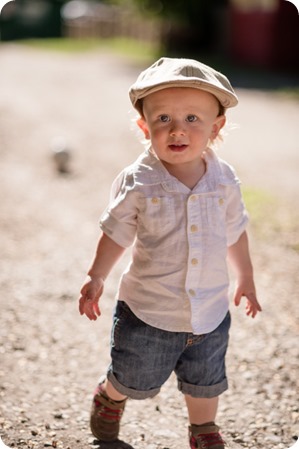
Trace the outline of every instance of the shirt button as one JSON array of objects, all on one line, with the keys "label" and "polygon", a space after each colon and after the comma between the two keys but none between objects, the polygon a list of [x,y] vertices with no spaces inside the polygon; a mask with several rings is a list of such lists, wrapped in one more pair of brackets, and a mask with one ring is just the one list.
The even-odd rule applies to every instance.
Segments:
[{"label": "shirt button", "polygon": [[195,297],[195,293],[196,294],[194,290],[193,289],[189,289],[189,295],[193,297]]},{"label": "shirt button", "polygon": [[191,263],[191,264],[195,266],[196,265],[198,264],[198,259],[196,258],[192,258]]},{"label": "shirt button", "polygon": [[219,204],[220,206],[223,205],[224,201],[224,199],[222,198],[219,199]]},{"label": "shirt button", "polygon": [[196,200],[196,195],[191,195],[189,199],[193,202]]},{"label": "shirt button", "polygon": [[159,203],[159,199],[157,197],[153,197],[151,200],[152,204],[158,204]]},{"label": "shirt button", "polygon": [[191,225],[190,229],[192,233],[193,232],[197,232],[198,230],[198,229],[197,225]]}]

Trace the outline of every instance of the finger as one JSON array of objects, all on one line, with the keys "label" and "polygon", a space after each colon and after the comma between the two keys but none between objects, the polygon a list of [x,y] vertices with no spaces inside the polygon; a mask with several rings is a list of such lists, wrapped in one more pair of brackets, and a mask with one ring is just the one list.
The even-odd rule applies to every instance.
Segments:
[{"label": "finger", "polygon": [[88,304],[89,304],[92,302],[85,297],[86,296],[81,296],[79,299],[79,311],[81,315],[86,314],[88,318],[91,318],[92,315],[90,307]]},{"label": "finger", "polygon": [[257,310],[251,306],[248,306],[246,309],[246,314],[247,316],[251,316],[253,318],[256,316],[257,312]]},{"label": "finger", "polygon": [[94,305],[94,310],[97,316],[100,316],[101,314],[101,313],[98,302],[97,301]]},{"label": "finger", "polygon": [[97,301],[96,302],[91,300],[86,300],[85,305],[85,313],[91,321],[92,320],[97,320],[97,316],[101,315],[100,314],[100,312]]},{"label": "finger", "polygon": [[258,301],[256,299],[256,306],[257,310],[261,312],[262,310],[262,308]]},{"label": "finger", "polygon": [[253,303],[248,300],[247,299],[246,312],[247,316],[251,316],[253,319],[257,315],[258,311],[261,311],[261,308],[257,301]]},{"label": "finger", "polygon": [[85,301],[84,308],[84,312],[89,319],[92,320],[94,319],[94,315],[92,305],[92,301],[88,299],[86,300]]},{"label": "finger", "polygon": [[85,299],[82,295],[79,299],[79,311],[82,316],[84,313],[84,307]]},{"label": "finger", "polygon": [[238,290],[236,290],[234,296],[234,302],[235,306],[239,306],[241,301],[242,295]]},{"label": "finger", "polygon": [[262,311],[262,309],[259,303],[255,294],[256,293],[252,293],[247,295],[247,299],[250,303],[253,308],[257,311]]}]

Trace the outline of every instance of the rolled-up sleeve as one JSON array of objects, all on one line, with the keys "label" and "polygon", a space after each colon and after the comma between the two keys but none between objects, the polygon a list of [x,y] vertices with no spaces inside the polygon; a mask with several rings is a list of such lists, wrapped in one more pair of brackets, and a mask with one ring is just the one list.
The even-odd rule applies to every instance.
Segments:
[{"label": "rolled-up sleeve", "polygon": [[240,183],[235,185],[227,187],[227,197],[226,220],[226,227],[227,245],[230,246],[237,242],[241,235],[245,230],[249,220],[247,211],[241,194]]},{"label": "rolled-up sleeve", "polygon": [[112,186],[110,204],[104,212],[100,220],[100,226],[101,230],[120,246],[127,248],[133,244],[136,236],[137,218],[137,207],[136,202],[137,194],[132,190],[131,186],[126,184],[126,178],[122,175],[116,179]]}]

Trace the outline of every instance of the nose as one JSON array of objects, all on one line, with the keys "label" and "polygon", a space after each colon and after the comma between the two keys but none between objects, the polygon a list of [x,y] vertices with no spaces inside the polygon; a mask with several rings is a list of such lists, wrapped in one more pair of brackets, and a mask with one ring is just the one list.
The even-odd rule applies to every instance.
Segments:
[{"label": "nose", "polygon": [[170,130],[170,134],[172,137],[185,135],[185,128],[183,123],[178,121],[174,122],[172,122],[172,125]]}]

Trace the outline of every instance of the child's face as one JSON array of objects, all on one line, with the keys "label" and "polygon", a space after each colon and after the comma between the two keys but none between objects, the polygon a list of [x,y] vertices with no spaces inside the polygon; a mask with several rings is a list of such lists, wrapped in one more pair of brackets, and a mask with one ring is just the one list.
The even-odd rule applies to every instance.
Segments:
[{"label": "child's face", "polygon": [[197,163],[202,161],[202,154],[207,147],[209,140],[216,138],[220,130],[225,123],[225,116],[218,116],[219,110],[219,104],[217,99],[211,94],[207,92],[193,88],[168,88],[151,94],[144,98],[143,103],[143,112],[144,116],[138,120],[138,125],[143,131],[146,138],[151,140],[152,146],[158,158],[167,165],[168,164],[174,165],[188,163]]}]

